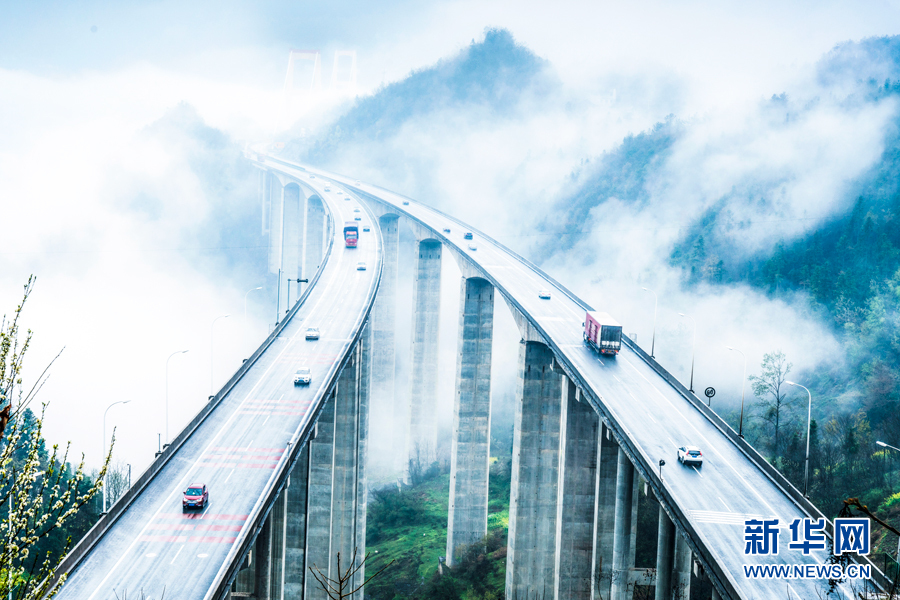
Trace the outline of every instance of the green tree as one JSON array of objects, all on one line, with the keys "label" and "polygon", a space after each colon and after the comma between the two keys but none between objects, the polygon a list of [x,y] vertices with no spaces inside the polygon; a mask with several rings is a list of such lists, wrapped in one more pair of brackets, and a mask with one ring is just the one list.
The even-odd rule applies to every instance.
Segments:
[{"label": "green tree", "polygon": [[33,276],[25,286],[23,299],[10,319],[4,317],[0,326],[0,401],[9,418],[0,449],[0,532],[4,544],[0,553],[0,596],[26,600],[34,600],[55,594],[65,580],[65,574],[57,574],[56,570],[72,543],[71,536],[67,536],[62,549],[53,549],[47,545],[91,500],[99,490],[109,457],[93,483],[85,485],[84,456],[74,471],[68,463],[69,445],[63,451],[55,444],[49,452],[41,434],[47,403],[43,403],[39,417],[29,408],[46,379],[49,364],[29,390],[23,389],[22,368],[32,336],[30,329],[20,338],[19,323],[23,308],[33,288]]},{"label": "green tree", "polygon": [[793,366],[782,351],[778,350],[772,353],[765,354],[761,366],[761,376],[753,375],[749,377],[754,394],[759,400],[758,404],[761,410],[761,418],[769,424],[773,431],[772,454],[776,458],[782,455],[782,445],[781,434],[783,425],[788,412],[794,405],[794,400],[789,397],[785,382]]}]

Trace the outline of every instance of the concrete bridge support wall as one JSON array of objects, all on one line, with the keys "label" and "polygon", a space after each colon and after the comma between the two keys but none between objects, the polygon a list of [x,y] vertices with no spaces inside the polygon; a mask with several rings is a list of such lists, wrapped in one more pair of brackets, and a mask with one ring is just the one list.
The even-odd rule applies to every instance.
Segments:
[{"label": "concrete bridge support wall", "polygon": [[511,599],[533,597],[553,598],[554,592],[554,575],[556,567],[556,531],[559,471],[561,398],[563,377],[553,367],[553,354],[549,347],[540,342],[524,341],[520,344],[513,452],[506,582],[506,597]]},{"label": "concrete bridge support wall", "polygon": [[295,280],[302,277],[303,239],[305,230],[306,208],[306,200],[297,184],[291,183],[282,189],[281,244],[281,267],[282,278],[280,290],[281,297],[279,302],[283,316],[290,308],[289,302],[294,303],[299,297],[299,285]]},{"label": "concrete bridge support wall", "polygon": [[672,600],[672,574],[675,549],[675,526],[664,509],[660,504],[659,513],[656,568],[657,572],[657,580],[655,592],[655,600]]},{"label": "concrete bridge support wall", "polygon": [[610,429],[601,423],[598,447],[599,458],[596,484],[596,508],[592,584],[593,589],[592,596],[594,600],[607,600],[609,596],[612,579],[613,545],[615,530],[615,503],[617,484],[618,462],[619,449],[618,444]]},{"label": "concrete bridge support wall", "polygon": [[382,276],[379,288],[372,311],[371,327],[374,352],[372,356],[372,381],[371,410],[380,427],[390,428],[385,435],[373,437],[373,456],[384,457],[405,454],[405,449],[393,447],[392,443],[398,436],[391,435],[394,424],[396,374],[395,359],[396,294],[398,282],[399,256],[399,218],[395,215],[385,215],[379,218],[383,244]]},{"label": "concrete bridge support wall", "polygon": [[326,600],[327,596],[308,573],[308,567],[318,567],[324,575],[328,575],[331,554],[331,522],[332,498],[335,427],[335,397],[332,392],[323,406],[316,427],[316,437],[309,442],[310,461],[307,524],[306,557],[307,573],[304,580],[304,600]]},{"label": "concrete bridge support wall", "polygon": [[[356,539],[359,450],[359,348],[358,345],[340,373],[335,393],[335,413],[331,521],[331,550],[329,558],[329,577],[336,579],[338,574],[350,566],[354,550],[357,546]],[[341,563],[339,568],[336,561],[339,552]]]},{"label": "concrete bridge support wall", "polygon": [[[368,495],[367,478],[369,415],[371,396],[371,366],[372,344],[372,327],[367,322],[359,342],[359,372],[358,449],[357,472],[356,478],[357,490],[356,517],[356,550],[359,563],[366,553],[367,499]],[[365,570],[363,566],[357,573],[353,583],[354,588],[361,586],[365,580]],[[360,589],[356,596],[357,600],[364,600],[364,589]]]},{"label": "concrete bridge support wall", "polygon": [[618,452],[614,526],[610,600],[630,600],[629,596],[628,575],[634,564],[633,555],[632,532],[634,495],[634,468],[625,452],[620,447]]},{"label": "concrete bridge support wall", "polygon": [[457,547],[478,542],[487,534],[488,488],[490,441],[491,367],[493,330],[494,287],[484,279],[463,277],[461,288],[460,316],[456,392],[451,456],[450,489],[446,559],[449,565],[453,565]]},{"label": "concrete bridge support wall", "polygon": [[673,600],[690,600],[691,573],[692,563],[692,553],[682,532],[677,532],[675,541],[672,580],[673,594]]},{"label": "concrete bridge support wall", "polygon": [[408,454],[410,460],[420,462],[427,466],[435,457],[437,441],[436,405],[438,365],[441,262],[442,244],[436,240],[425,239],[417,243],[418,252],[415,283],[414,316],[412,343],[410,410],[410,430]]},{"label": "concrete bridge support wall", "polygon": [[281,250],[282,246],[283,188],[278,178],[274,175],[266,172],[264,184],[263,213],[267,217],[263,229],[269,234],[268,265],[270,273],[277,275],[281,266],[282,259]]},{"label": "concrete bridge support wall", "polygon": [[555,578],[556,584],[554,597],[558,600],[591,600],[592,588],[591,584],[593,552],[598,444],[600,424],[599,416],[586,401],[582,401],[574,383],[566,377],[563,381],[564,396],[562,401],[559,482],[559,499],[557,505],[557,541]]},{"label": "concrete bridge support wall", "polygon": [[324,244],[326,213],[321,199],[314,194],[307,199],[307,205],[305,241],[305,261],[303,270],[306,278],[312,278],[321,264],[324,253]]},{"label": "concrete bridge support wall", "polygon": [[309,466],[309,443],[301,451],[299,458],[291,474],[286,491],[286,498],[284,572],[284,599],[302,598],[303,586],[306,573],[306,539],[307,505]]},{"label": "concrete bridge support wall", "polygon": [[268,517],[270,532],[270,545],[269,596],[270,600],[283,600],[286,532],[286,509],[287,493],[285,488],[275,502]]}]

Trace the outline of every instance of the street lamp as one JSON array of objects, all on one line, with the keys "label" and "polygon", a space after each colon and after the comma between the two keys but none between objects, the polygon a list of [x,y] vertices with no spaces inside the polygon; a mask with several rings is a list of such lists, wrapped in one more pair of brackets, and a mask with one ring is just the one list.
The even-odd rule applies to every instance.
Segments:
[{"label": "street lamp", "polygon": [[693,393],[694,358],[695,356],[696,332],[696,324],[693,318],[683,313],[677,313],[682,317],[690,319],[692,323],[693,327],[692,357],[691,365],[690,386],[689,391]]},{"label": "street lamp", "polygon": [[728,350],[735,351],[741,354],[744,358],[744,370],[742,380],[741,410],[739,424],[739,437],[743,438],[742,431],[742,426],[744,410],[744,397],[746,374],[747,361],[746,356],[743,352],[735,348],[729,346],[725,346]]},{"label": "street lamp", "polygon": [[260,290],[262,289],[262,286],[258,286],[260,287],[256,287],[249,290],[245,293],[244,314],[244,322],[246,325],[247,317],[247,298],[250,292]]},{"label": "street lamp", "polygon": [[655,330],[657,315],[658,299],[656,293],[646,287],[642,287],[642,289],[649,292],[654,295],[655,302],[654,307],[654,313],[653,330],[651,348],[651,358],[655,358],[654,354],[655,352]]},{"label": "street lamp", "polygon": [[212,395],[214,392],[214,378],[213,374],[214,360],[213,361],[214,353],[214,329],[215,323],[220,319],[227,318],[231,316],[228,314],[217,316],[212,322],[211,327],[211,342],[210,365],[211,381],[210,394]]},{"label": "street lamp", "polygon": [[[125,404],[130,402],[132,400],[126,400],[124,401],[118,401],[114,402],[107,407],[104,413],[103,424],[103,440],[101,457],[106,456],[106,417],[109,409],[118,404]],[[103,503],[103,508],[102,512],[106,514],[107,506],[107,482],[108,473],[104,476],[102,501]]]},{"label": "street lamp", "polygon": [[167,438],[167,444],[170,441],[169,436],[169,431],[168,424],[169,426],[168,395],[168,372],[169,360],[174,356],[178,354],[188,353],[188,350],[184,350],[182,351],[177,351],[173,353],[168,357],[166,362],[165,377],[165,419],[166,421],[165,426],[165,430]]},{"label": "street lamp", "polygon": [[[898,448],[880,441],[876,441],[876,444],[882,447],[884,447],[895,451],[900,452],[900,448]],[[897,561],[900,562],[900,536],[898,538]]]},{"label": "street lamp", "polygon": [[785,383],[792,386],[800,387],[807,391],[808,395],[808,421],[806,447],[805,468],[804,491],[804,496],[808,498],[808,475],[810,440],[811,418],[811,394],[807,387],[800,384],[786,380]]}]

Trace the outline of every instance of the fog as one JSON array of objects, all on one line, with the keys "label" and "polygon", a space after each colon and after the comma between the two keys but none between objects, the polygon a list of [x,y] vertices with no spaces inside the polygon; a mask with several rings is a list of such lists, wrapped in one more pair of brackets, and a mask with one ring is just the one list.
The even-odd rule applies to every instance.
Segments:
[{"label": "fog", "polygon": [[[454,2],[378,7],[356,2],[312,6],[294,3],[152,3],[6,4],[0,25],[0,196],[7,228],[0,244],[0,305],[10,314],[30,273],[38,279],[23,322],[36,332],[25,375],[29,381],[65,346],[39,399],[51,402],[44,433],[51,444],[71,440],[92,466],[99,465],[104,410],[112,401],[131,400],[110,410],[106,428],[118,427],[116,457],[140,472],[149,462],[165,427],[166,360],[175,350],[190,350],[168,361],[169,429],[173,436],[263,339],[274,319],[272,291],[250,292],[244,320],[245,294],[266,282],[264,241],[257,227],[238,230],[235,223],[252,223],[257,201],[252,173],[237,166],[242,141],[288,140],[282,91],[289,48],[320,48],[325,82],[329,80],[333,51],[353,48],[359,55],[358,95],[370,94],[483,38],[485,26],[505,27],[546,62],[556,84],[524,94],[514,112],[497,120],[471,106],[410,119],[396,136],[373,145],[349,146],[335,167],[447,210],[532,257],[548,243],[533,227],[590,174],[590,164],[672,113],[686,131],[654,177],[646,207],[609,199],[578,219],[592,233],[571,252],[546,257],[544,267],[593,305],[610,310],[644,346],[653,329],[651,297],[639,288],[652,287],[662,298],[656,330],[657,354],[677,375],[687,378],[688,333],[676,312],[698,315],[696,380],[736,393],[741,365],[721,348],[726,343],[746,350],[751,368],[765,351],[781,347],[799,367],[810,368],[841,353],[836,342],[805,309],[805,299],[773,302],[743,287],[682,289],[666,253],[694,215],[748,181],[762,181],[775,193],[772,206],[750,209],[734,196],[733,220],[754,220],[748,234],[734,238],[736,257],[758,252],[779,236],[797,235],[842,207],[842,187],[876,160],[886,124],[897,110],[891,103],[846,102],[854,84],[818,82],[815,65],[837,42],[894,33],[898,7],[883,2],[724,4],[643,2],[624,5],[565,2],[548,14],[546,4]],[[348,107],[348,97],[326,91],[305,99],[297,126],[320,132]],[[459,277],[445,261],[446,326],[442,329],[442,357],[454,352]],[[498,365],[515,356],[515,332],[498,301]],[[784,92],[801,117],[787,124],[771,111],[770,96]],[[444,418],[452,396],[455,359],[440,371]],[[496,395],[508,394],[513,380],[508,370],[495,373]],[[774,210],[781,224],[773,228],[755,215]],[[408,326],[398,321],[398,339],[408,344]]]}]

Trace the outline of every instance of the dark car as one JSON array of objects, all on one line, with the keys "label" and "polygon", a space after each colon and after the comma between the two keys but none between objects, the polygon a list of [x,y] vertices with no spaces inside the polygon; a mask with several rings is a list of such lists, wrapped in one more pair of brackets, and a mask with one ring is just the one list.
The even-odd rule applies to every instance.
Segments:
[{"label": "dark car", "polygon": [[473,239],[473,235],[472,232],[466,232],[464,235],[464,239],[468,240],[472,240]]},{"label": "dark car", "polygon": [[208,505],[209,499],[209,494],[207,486],[202,483],[191,483],[185,491],[183,497],[183,511],[194,508],[203,509]]}]

